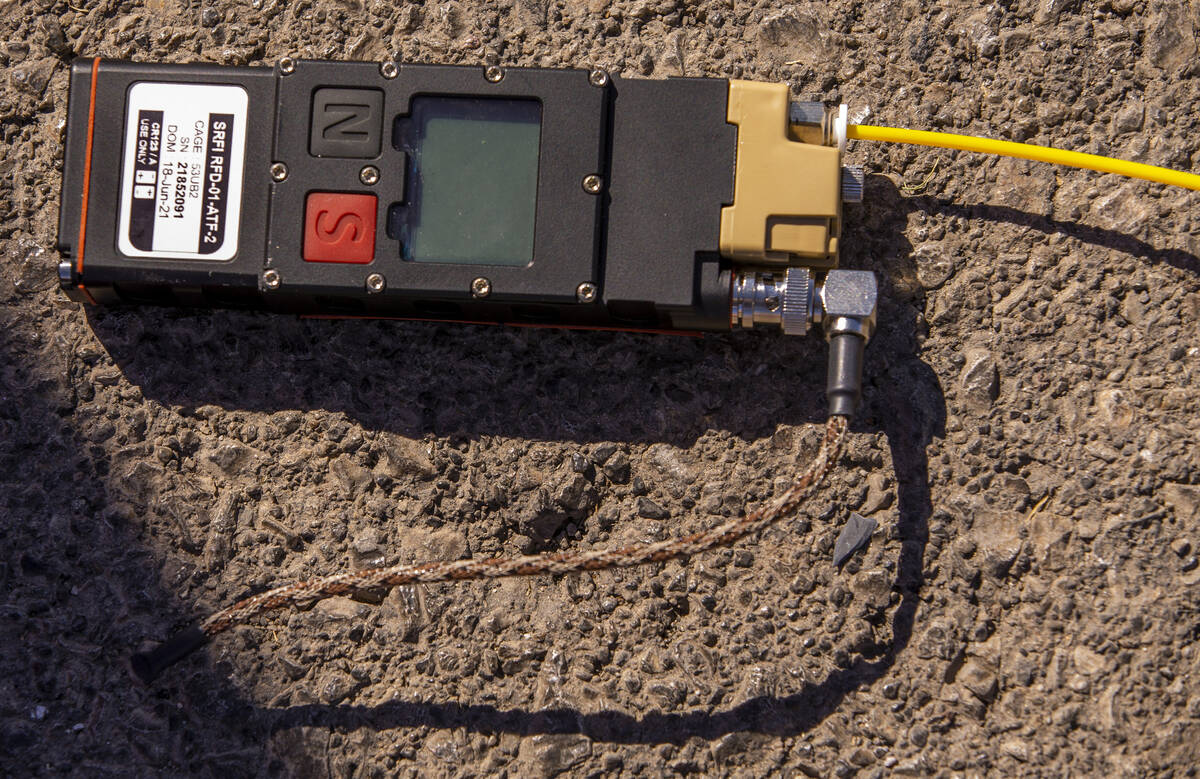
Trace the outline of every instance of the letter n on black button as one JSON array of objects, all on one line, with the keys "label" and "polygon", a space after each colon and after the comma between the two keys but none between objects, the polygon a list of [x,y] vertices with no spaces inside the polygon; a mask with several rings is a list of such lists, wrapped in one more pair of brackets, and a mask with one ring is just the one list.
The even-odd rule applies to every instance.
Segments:
[{"label": "letter n on black button", "polygon": [[310,154],[320,157],[371,158],[378,156],[381,148],[383,92],[375,89],[355,89],[321,88],[314,93],[310,135]]}]

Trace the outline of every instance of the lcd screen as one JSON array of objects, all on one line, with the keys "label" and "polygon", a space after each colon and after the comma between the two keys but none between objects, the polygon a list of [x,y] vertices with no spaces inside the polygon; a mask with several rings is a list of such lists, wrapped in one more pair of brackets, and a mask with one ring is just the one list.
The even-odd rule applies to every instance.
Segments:
[{"label": "lcd screen", "polygon": [[401,257],[416,262],[519,266],[531,264],[533,256],[542,106],[538,100],[422,96],[411,99],[411,114],[397,118],[393,130],[393,146],[409,155],[405,202],[389,208],[388,234],[401,243]]}]

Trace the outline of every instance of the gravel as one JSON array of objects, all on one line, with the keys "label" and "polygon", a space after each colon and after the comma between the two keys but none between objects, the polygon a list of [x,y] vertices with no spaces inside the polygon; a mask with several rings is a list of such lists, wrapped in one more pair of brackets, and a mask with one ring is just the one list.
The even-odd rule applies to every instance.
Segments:
[{"label": "gravel", "polygon": [[[128,654],[253,590],[367,564],[621,545],[698,530],[770,498],[817,446],[823,411],[824,345],[757,332],[692,339],[381,322],[328,322],[230,312],[81,309],[56,291],[52,272],[69,60],[76,55],[260,65],[284,56],[607,68],[627,76],[718,76],[787,81],[800,99],[844,100],[872,121],[1045,143],[1200,170],[1200,20],[1194,3],[1117,0],[917,3],[626,0],[402,3],[356,0],[77,3],[11,2],[0,21],[0,133],[0,626],[0,774],[297,776],[701,774],[790,775],[1183,775],[1200,761],[1200,669],[1196,542],[1200,535],[1200,195],[1091,173],[914,148],[852,144],[848,160],[868,167],[865,204],[846,209],[843,266],[876,270],[882,283],[878,333],[867,353],[864,404],[841,467],[801,516],[767,532],[760,543],[655,567],[577,577],[398,589],[381,598],[340,599],[235,629],[146,688],[128,674]],[[837,570],[830,559],[836,537],[854,509],[879,523],[870,545]]]}]

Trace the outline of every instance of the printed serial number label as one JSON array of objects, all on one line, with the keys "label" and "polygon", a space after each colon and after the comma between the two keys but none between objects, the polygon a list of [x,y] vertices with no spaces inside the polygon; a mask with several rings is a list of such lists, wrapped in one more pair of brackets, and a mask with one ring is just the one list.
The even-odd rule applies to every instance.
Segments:
[{"label": "printed serial number label", "polygon": [[128,92],[118,249],[127,256],[214,260],[229,260],[236,254],[240,212],[248,101],[247,92],[239,86],[138,82]]}]

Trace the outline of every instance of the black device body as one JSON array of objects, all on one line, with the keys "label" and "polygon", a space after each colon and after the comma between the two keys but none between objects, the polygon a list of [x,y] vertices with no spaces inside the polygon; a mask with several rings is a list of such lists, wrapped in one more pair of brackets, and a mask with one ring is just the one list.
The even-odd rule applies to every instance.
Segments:
[{"label": "black device body", "polygon": [[[717,79],[624,80],[589,71],[298,61],[270,68],[151,64],[96,59],[77,61],[72,68],[59,232],[60,281],[71,296],[95,302],[250,308],[313,315],[384,317],[626,329],[729,330],[731,269],[718,255],[721,209],[733,201],[737,128],[725,122],[729,82]],[[451,144],[465,137],[463,155]],[[536,152],[536,178],[527,163]],[[433,248],[418,257],[417,243]]]}]

